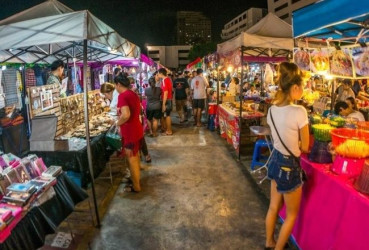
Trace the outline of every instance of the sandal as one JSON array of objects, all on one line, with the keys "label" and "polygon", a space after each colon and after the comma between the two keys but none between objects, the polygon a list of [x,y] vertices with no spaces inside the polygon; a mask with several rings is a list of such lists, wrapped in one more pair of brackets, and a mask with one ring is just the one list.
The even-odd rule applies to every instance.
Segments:
[{"label": "sandal", "polygon": [[135,191],[132,184],[127,184],[124,189],[124,192],[129,193],[129,192],[134,193],[139,193],[139,191]]},{"label": "sandal", "polygon": [[152,160],[150,155],[146,155],[145,158],[145,162],[147,163],[151,163]]}]

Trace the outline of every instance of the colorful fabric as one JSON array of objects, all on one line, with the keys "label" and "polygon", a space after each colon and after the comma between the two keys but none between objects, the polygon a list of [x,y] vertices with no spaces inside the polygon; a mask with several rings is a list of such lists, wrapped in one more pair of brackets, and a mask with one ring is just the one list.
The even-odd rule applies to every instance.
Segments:
[{"label": "colorful fabric", "polygon": [[17,70],[13,68],[9,68],[9,69],[3,71],[2,78],[2,82],[4,87],[5,101],[6,106],[8,106],[19,103],[18,102],[17,87],[17,78],[16,74]]},{"label": "colorful fabric", "polygon": [[25,71],[25,81],[26,87],[32,87],[36,86],[36,79],[34,70],[31,68],[27,68]]}]

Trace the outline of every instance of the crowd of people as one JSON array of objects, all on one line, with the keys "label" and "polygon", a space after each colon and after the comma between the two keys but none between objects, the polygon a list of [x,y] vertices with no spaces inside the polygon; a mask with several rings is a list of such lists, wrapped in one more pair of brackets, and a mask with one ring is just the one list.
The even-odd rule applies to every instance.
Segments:
[{"label": "crowd of people", "polygon": [[186,122],[193,116],[194,125],[198,127],[202,126],[201,119],[201,115],[206,105],[208,93],[209,84],[208,80],[204,77],[202,69],[198,69],[192,73],[188,72],[178,72],[174,80],[165,68],[160,68],[149,80],[149,85],[144,91],[147,101],[146,110],[143,109],[139,95],[133,79],[126,73],[122,72],[119,67],[114,70],[114,84],[110,83],[103,83],[100,90],[106,99],[110,100],[110,113],[115,116],[114,123],[119,129],[122,141],[122,154],[127,157],[129,163],[130,179],[126,187],[126,191],[131,192],[141,192],[140,177],[140,171],[141,167],[140,158],[140,151],[148,164],[152,160],[148,150],[144,135],[143,123],[146,117],[149,132],[148,137],[156,137],[160,134],[165,136],[169,136],[173,135],[171,114],[173,107],[173,100],[175,102],[180,124]]}]

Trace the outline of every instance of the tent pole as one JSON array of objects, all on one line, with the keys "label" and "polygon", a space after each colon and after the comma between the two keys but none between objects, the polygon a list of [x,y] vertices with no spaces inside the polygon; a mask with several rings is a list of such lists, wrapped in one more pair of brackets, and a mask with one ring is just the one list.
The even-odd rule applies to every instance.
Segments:
[{"label": "tent pole", "polygon": [[26,64],[23,64],[23,68],[21,76],[22,76],[22,88],[23,88],[22,92],[23,109],[25,108],[27,120],[27,135],[30,139],[31,133],[31,128],[30,109],[30,105],[29,107],[30,98],[27,94],[26,87],[26,73],[25,75],[26,68]]},{"label": "tent pole", "polygon": [[219,65],[215,66],[217,67],[217,105],[221,104],[220,103],[220,80],[219,76],[220,72],[219,69]]},{"label": "tent pole", "polygon": [[93,198],[95,210],[97,224],[96,227],[100,227],[101,226],[97,202],[96,197],[94,182],[94,175],[92,161],[91,148],[90,144],[89,123],[88,101],[88,97],[87,78],[87,42],[86,38],[83,42],[83,86],[84,106],[84,110],[85,122],[86,132],[87,154],[91,180],[91,185]]},{"label": "tent pole", "polygon": [[239,84],[240,88],[239,98],[240,104],[240,109],[239,126],[239,141],[238,150],[239,148],[238,157],[239,161],[241,158],[241,141],[242,135],[241,137],[242,125],[242,106],[243,98],[242,87],[241,87],[243,82],[244,76],[243,63],[244,65],[244,59],[243,59],[245,47],[243,46],[241,46],[241,83]]}]

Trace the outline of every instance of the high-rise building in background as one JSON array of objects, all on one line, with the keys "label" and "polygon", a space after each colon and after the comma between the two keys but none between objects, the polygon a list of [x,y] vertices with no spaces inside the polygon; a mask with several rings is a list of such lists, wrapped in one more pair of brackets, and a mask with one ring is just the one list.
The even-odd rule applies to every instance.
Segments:
[{"label": "high-rise building in background", "polygon": [[259,8],[250,8],[234,18],[232,20],[225,24],[223,29],[222,30],[221,37],[223,40],[227,40],[232,38],[238,35],[242,32],[245,31],[254,25],[259,21],[268,13],[267,9]]},{"label": "high-rise building in background", "polygon": [[268,11],[271,12],[275,13],[278,17],[282,19],[288,23],[291,24],[292,12],[296,10],[316,2],[319,0],[268,0]]},{"label": "high-rise building in background", "polygon": [[211,23],[210,19],[203,15],[202,12],[186,11],[178,11],[177,14],[177,45],[193,45],[199,43],[205,43],[211,41]]},{"label": "high-rise building in background", "polygon": [[182,68],[182,69],[189,63],[189,59],[188,58],[189,52],[192,46],[190,45],[180,45],[178,46],[147,46],[147,50],[148,56],[154,60],[154,61],[163,65],[171,69],[175,69]]}]

